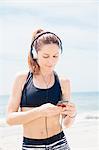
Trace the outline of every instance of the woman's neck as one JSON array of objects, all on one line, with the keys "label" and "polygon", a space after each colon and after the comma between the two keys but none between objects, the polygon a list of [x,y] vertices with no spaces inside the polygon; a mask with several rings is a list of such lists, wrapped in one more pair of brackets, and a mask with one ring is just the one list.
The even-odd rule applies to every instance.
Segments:
[{"label": "woman's neck", "polygon": [[46,79],[50,78],[50,76],[53,76],[54,72],[55,71],[48,72],[41,70],[40,71],[40,75],[44,77]]},{"label": "woman's neck", "polygon": [[39,75],[35,75],[33,79],[34,84],[38,87],[45,88],[47,88],[51,86],[52,84],[53,86],[54,80],[54,72],[47,73],[43,72],[44,73],[40,72]]}]

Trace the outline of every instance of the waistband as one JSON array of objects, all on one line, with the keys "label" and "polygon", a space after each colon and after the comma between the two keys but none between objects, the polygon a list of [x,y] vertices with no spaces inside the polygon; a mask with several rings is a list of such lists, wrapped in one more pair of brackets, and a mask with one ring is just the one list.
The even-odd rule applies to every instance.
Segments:
[{"label": "waistband", "polygon": [[23,144],[36,145],[42,145],[51,144],[62,139],[65,135],[63,131],[51,137],[44,139],[33,139],[25,137],[23,137]]}]

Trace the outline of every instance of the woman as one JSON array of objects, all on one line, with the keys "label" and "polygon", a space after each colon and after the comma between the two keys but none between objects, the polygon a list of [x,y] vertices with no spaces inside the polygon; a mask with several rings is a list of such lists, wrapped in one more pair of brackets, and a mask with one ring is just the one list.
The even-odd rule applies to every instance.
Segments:
[{"label": "woman", "polygon": [[[13,125],[22,124],[23,126],[23,142],[22,149],[25,150],[45,150],[49,149],[56,150],[70,150],[65,136],[62,129],[62,122],[65,127],[69,127],[73,122],[76,115],[76,108],[74,104],[70,102],[64,104],[65,107],[60,107],[57,105],[60,100],[66,99],[70,100],[70,81],[68,80],[59,78],[55,71],[54,72],[54,68],[57,63],[59,59],[59,57],[62,51],[62,43],[59,37],[55,34],[51,32],[47,32],[42,30],[41,28],[33,33],[33,38],[30,51],[29,52],[28,56],[29,72],[25,74],[21,74],[17,76],[13,84],[12,93],[10,97],[9,103],[8,105],[7,122],[9,125]],[[19,110],[18,112],[19,108],[21,108],[20,111]],[[61,117],[61,122],[60,120]]]}]

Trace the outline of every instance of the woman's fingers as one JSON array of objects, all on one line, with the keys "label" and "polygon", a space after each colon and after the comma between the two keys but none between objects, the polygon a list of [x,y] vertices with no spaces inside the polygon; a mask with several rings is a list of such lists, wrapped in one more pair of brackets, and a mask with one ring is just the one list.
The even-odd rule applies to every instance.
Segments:
[{"label": "woman's fingers", "polygon": [[45,103],[47,104],[44,104],[41,106],[42,110],[44,116],[51,116],[59,114],[62,112],[62,108],[57,106],[50,103]]},{"label": "woman's fingers", "polygon": [[61,114],[63,114],[73,116],[76,112],[76,107],[74,103],[69,102],[66,106],[66,107],[63,108]]}]

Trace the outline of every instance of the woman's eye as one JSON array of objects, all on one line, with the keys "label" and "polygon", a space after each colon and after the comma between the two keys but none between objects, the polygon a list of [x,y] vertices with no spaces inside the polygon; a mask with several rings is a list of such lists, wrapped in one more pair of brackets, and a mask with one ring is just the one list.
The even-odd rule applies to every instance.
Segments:
[{"label": "woman's eye", "polygon": [[43,56],[43,58],[48,58],[50,56]]},{"label": "woman's eye", "polygon": [[59,56],[54,56],[52,57],[57,58]]},{"label": "woman's eye", "polygon": [[[49,56],[43,56],[43,58],[49,58]],[[57,58],[59,56],[54,56],[52,57]]]}]

